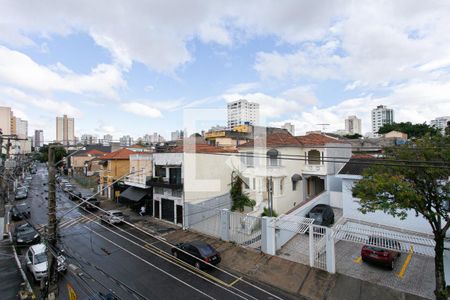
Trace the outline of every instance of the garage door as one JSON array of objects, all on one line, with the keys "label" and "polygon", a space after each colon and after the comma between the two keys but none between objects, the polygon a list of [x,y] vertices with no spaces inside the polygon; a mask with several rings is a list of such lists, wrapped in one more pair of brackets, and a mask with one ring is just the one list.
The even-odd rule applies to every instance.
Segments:
[{"label": "garage door", "polygon": [[174,222],[174,202],[173,200],[165,199],[161,199],[162,203],[162,219],[172,222]]}]

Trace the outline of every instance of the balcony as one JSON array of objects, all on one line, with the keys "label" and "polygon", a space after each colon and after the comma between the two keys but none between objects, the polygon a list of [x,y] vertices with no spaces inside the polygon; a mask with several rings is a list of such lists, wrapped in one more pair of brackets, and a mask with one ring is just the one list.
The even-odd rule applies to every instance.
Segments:
[{"label": "balcony", "polygon": [[183,187],[183,178],[178,177],[174,178],[160,177],[153,177],[149,182],[148,180],[147,184],[154,187],[158,187],[174,189],[182,189]]},{"label": "balcony", "polygon": [[302,173],[310,174],[315,175],[327,175],[327,167],[325,163],[325,165],[317,164],[307,164],[303,166],[302,167]]},{"label": "balcony", "polygon": [[141,175],[132,175],[134,176],[129,176],[125,177],[124,182],[127,185],[142,188],[148,188],[151,186],[147,183],[150,181],[151,181],[151,176]]}]

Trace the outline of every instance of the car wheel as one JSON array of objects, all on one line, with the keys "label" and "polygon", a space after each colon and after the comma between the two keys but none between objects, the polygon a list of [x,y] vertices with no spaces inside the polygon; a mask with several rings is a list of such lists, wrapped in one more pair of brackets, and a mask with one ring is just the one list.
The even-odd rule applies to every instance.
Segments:
[{"label": "car wheel", "polygon": [[390,270],[393,270],[395,266],[395,262],[394,264],[395,260],[393,259],[390,264],[389,267]]},{"label": "car wheel", "polygon": [[194,265],[196,269],[200,270],[201,269],[201,265],[199,261],[196,261]]}]

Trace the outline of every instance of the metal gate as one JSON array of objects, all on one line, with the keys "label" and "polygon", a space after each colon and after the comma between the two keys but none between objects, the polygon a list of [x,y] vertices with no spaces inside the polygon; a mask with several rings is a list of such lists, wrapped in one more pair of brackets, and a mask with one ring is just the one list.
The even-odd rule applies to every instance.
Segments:
[{"label": "metal gate", "polygon": [[309,235],[309,247],[310,251],[309,255],[310,261],[310,266],[325,270],[327,270],[327,228],[322,226],[314,225],[310,225],[308,233]]},{"label": "metal gate", "polygon": [[240,214],[240,213],[229,212],[229,234],[230,240],[242,246],[244,246],[259,249],[261,248],[261,218],[253,216]]}]

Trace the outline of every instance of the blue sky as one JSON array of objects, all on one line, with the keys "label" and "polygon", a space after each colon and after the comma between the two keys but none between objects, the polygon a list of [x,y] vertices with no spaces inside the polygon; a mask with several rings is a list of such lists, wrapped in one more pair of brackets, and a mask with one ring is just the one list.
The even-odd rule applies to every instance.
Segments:
[{"label": "blue sky", "polygon": [[320,128],[319,123],[329,123],[329,131],[343,129],[345,116],[356,115],[363,119],[363,132],[369,132],[369,111],[379,103],[394,108],[396,121],[427,122],[436,117],[450,114],[450,86],[449,82],[450,50],[450,7],[443,2],[399,1],[356,1],[247,1],[243,4],[232,1],[153,1],[130,3],[123,1],[80,1],[74,6],[56,1],[43,1],[38,4],[13,1],[2,1],[0,32],[0,105],[11,106],[18,116],[29,120],[29,131],[42,128],[47,139],[54,139],[55,117],[65,113],[76,118],[76,134],[111,134],[117,139],[126,133],[136,137],[157,132],[168,138],[171,131],[187,127],[186,115],[213,123],[225,124],[224,110],[228,101],[244,98],[260,103],[263,124],[277,126],[287,121],[295,123],[297,134]]}]

